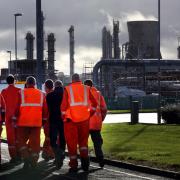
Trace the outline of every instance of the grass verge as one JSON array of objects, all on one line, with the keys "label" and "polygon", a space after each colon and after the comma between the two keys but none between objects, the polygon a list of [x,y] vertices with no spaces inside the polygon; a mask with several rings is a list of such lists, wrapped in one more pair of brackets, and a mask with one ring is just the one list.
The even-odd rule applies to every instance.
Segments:
[{"label": "grass verge", "polygon": [[[129,113],[132,111],[128,110],[108,110],[108,114],[118,114]],[[153,113],[157,112],[157,109],[140,109],[139,112],[142,113]]]},{"label": "grass verge", "polygon": [[[104,141],[103,147],[106,158],[125,161],[137,164],[145,165],[155,167],[172,170],[180,171],[180,126],[172,125],[148,125],[142,124],[134,125],[130,125],[126,123],[120,124],[104,124],[103,127],[102,133]],[[92,143],[90,140],[90,149],[92,149]]]},{"label": "grass verge", "polygon": [[[130,125],[126,123],[121,123],[117,124],[103,124],[102,134],[104,141],[103,148],[105,155],[105,157],[111,159],[124,161],[142,165],[144,165],[166,169],[170,170],[174,170],[180,172],[180,125],[148,125],[144,124]],[[44,138],[43,132],[41,132],[41,145],[43,144]],[[2,133],[2,138],[6,138],[5,127]],[[89,139],[90,152],[93,149],[91,140]]]}]

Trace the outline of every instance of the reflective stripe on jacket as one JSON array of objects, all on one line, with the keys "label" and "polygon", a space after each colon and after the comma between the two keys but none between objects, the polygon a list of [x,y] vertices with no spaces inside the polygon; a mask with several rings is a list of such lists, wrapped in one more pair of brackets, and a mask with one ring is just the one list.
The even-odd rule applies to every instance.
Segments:
[{"label": "reflective stripe on jacket", "polygon": [[104,100],[104,99],[101,94],[95,87],[91,87],[91,91],[94,97],[97,101],[97,104],[96,111],[90,119],[90,130],[101,130],[102,126],[102,122],[103,120],[102,115],[103,111],[101,110],[106,108],[106,104]]},{"label": "reflective stripe on jacket", "polygon": [[89,119],[90,115],[90,109],[89,96],[89,92],[90,88],[89,87],[84,85],[80,82],[76,82],[78,83],[73,83],[71,84],[65,88],[68,94],[68,98],[69,108],[66,110],[65,115],[66,119],[68,118],[72,120],[74,122],[81,122]]},{"label": "reflective stripe on jacket", "polygon": [[18,126],[36,127],[41,127],[42,125],[42,112],[44,96],[43,92],[40,91],[40,90],[33,88],[26,88],[28,89],[21,90],[21,98],[20,111],[20,115],[18,121]]}]

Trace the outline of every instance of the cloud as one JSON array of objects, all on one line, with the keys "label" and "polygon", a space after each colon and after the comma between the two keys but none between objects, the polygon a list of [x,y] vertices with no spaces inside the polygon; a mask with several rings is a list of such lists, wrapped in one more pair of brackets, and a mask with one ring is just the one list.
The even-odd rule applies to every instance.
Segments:
[{"label": "cloud", "polygon": [[[120,44],[122,44],[128,40],[127,21],[138,20],[157,20],[157,0],[94,0],[89,1],[81,0],[42,0],[42,7],[45,17],[45,35],[51,32],[55,33],[56,41],[56,69],[63,71],[69,74],[69,35],[67,31],[71,24],[75,26],[75,35],[76,69],[81,74],[84,61],[85,58],[87,62],[96,62],[101,56],[101,30],[106,24],[112,31],[112,19],[119,20],[120,22]],[[24,39],[27,31],[31,31],[35,36],[36,14],[36,0],[24,1],[26,0],[0,0],[0,52],[5,52],[0,54],[0,68],[6,67],[6,60],[9,56],[4,54],[6,54],[6,50],[12,50],[12,57],[14,57],[14,13],[19,12],[23,13],[23,16],[18,18],[18,57],[23,59],[26,55],[25,49],[26,43]],[[163,0],[161,3],[161,28],[162,48],[163,56],[176,57],[177,41],[177,36],[179,36],[180,25],[179,18],[180,0]],[[46,51],[45,56],[47,57]]]},{"label": "cloud", "polygon": [[[75,62],[74,66],[75,68],[75,72],[80,73],[84,72],[83,71],[83,66],[87,64],[94,64],[98,62],[100,60],[101,56],[101,49],[99,48],[90,47],[86,47],[80,46],[82,47],[78,47],[75,51],[75,58],[74,56]],[[66,74],[69,74],[70,71],[69,66],[69,54],[67,53],[56,54],[57,59],[59,59],[60,60],[56,61],[56,69],[60,70],[58,71],[62,71]]]}]

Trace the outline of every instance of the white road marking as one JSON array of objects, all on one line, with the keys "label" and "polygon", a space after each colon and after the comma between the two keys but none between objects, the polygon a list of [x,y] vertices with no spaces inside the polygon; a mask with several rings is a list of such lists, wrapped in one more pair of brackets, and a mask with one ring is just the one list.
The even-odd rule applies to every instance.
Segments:
[{"label": "white road marking", "polygon": [[[143,179],[150,180],[157,180],[149,177],[148,177],[137,175],[130,173],[123,172],[115,170],[108,168],[102,168],[105,170],[119,174],[123,174],[129,176]],[[52,174],[56,175],[60,175],[73,180],[73,178],[57,172],[53,172]],[[8,161],[10,160],[6,158],[8,157],[6,156],[1,158],[4,159],[2,160]],[[99,166],[89,165],[92,167],[99,168]],[[8,145],[3,143],[3,144],[1,145],[6,146]],[[68,161],[66,158],[65,161]],[[12,171],[15,169],[11,170]]]},{"label": "white road marking", "polygon": [[[117,173],[118,174],[124,174],[130,176],[139,178],[143,179],[152,180],[157,180],[155,179],[143,176],[137,175],[130,173],[129,173],[118,171],[112,169],[106,168],[102,168],[105,170]],[[97,166],[91,165],[91,167],[99,168],[99,166]]]}]

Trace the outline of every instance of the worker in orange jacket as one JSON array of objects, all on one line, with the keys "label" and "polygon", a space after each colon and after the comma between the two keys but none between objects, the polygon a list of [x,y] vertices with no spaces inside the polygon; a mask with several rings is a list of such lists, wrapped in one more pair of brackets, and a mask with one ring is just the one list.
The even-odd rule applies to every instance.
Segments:
[{"label": "worker in orange jacket", "polygon": [[[3,97],[0,92],[0,113],[1,111],[0,116],[0,137],[1,137],[2,129],[3,131],[2,125],[5,120],[5,102]],[[1,164],[1,139],[0,140],[0,166]]]},{"label": "worker in orange jacket", "polygon": [[102,124],[102,123],[106,116],[107,112],[107,108],[106,103],[103,96],[102,95],[93,85],[93,84],[92,80],[89,79],[84,82],[84,84],[90,87],[93,95],[97,101],[98,105],[97,106],[96,111],[92,117],[91,115],[90,122],[90,128],[89,126],[91,138],[94,146],[95,152],[96,157],[98,162],[99,162],[100,167],[103,167],[104,165],[104,157],[102,149],[103,141],[101,134]]},{"label": "worker in orange jacket", "polygon": [[[78,163],[77,158],[77,145],[79,145],[79,149],[81,161],[81,166],[84,171],[88,171],[89,167],[88,147],[89,125],[89,120],[90,116],[96,111],[94,111],[97,105],[97,103],[95,99],[91,93],[90,88],[87,86],[83,85],[78,74],[74,74],[72,77],[72,82],[70,85],[66,86],[64,91],[63,98],[61,106],[61,110],[64,121],[64,127],[65,137],[67,145],[70,160],[69,165],[70,167],[69,172],[77,172]],[[91,103],[92,105],[90,109],[90,107]]]},{"label": "worker in orange jacket", "polygon": [[[42,153],[42,158],[46,160],[44,161],[49,161],[49,160],[54,158],[54,153],[51,146],[50,141],[50,129],[49,125],[50,127],[49,117],[46,123],[45,123],[43,127],[44,131],[45,139],[43,144]],[[51,79],[47,79],[49,80],[46,80],[45,85],[45,89],[46,95],[49,93],[53,91],[53,81]],[[49,82],[50,80],[50,84]]]},{"label": "worker in orange jacket", "polygon": [[40,150],[40,132],[42,124],[44,124],[47,120],[48,114],[46,101],[45,96],[45,94],[41,91],[35,88],[36,83],[36,79],[34,77],[30,76],[26,78],[26,84],[27,88],[26,88],[20,92],[19,101],[17,108],[16,114],[17,120],[18,132],[19,150],[21,154],[21,156],[24,162],[24,164],[23,168],[26,170],[30,168],[36,168]]},{"label": "worker in orange jacket", "polygon": [[20,88],[15,87],[14,83],[15,81],[14,77],[13,75],[9,75],[6,80],[8,85],[8,87],[2,90],[2,95],[4,98],[6,106],[6,114],[5,121],[7,137],[8,147],[10,158],[10,163],[15,163],[19,161],[20,159],[18,152],[17,139],[17,127],[12,118],[13,118],[15,114],[15,110],[18,102],[18,96],[20,89]]}]

